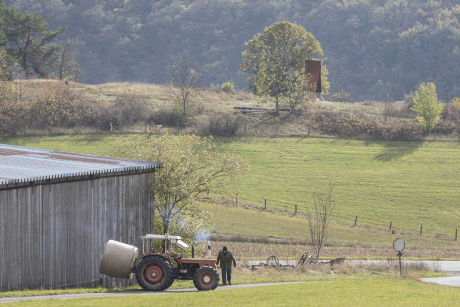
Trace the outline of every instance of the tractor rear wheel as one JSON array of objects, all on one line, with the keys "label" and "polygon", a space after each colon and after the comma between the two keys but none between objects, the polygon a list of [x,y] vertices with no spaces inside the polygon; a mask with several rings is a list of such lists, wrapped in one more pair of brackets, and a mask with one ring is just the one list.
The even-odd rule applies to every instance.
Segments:
[{"label": "tractor rear wheel", "polygon": [[193,279],[193,282],[196,288],[200,291],[204,291],[213,290],[217,288],[219,281],[219,275],[215,269],[211,267],[207,266],[206,266],[199,268],[196,272]]},{"label": "tractor rear wheel", "polygon": [[137,265],[136,270],[136,279],[138,283],[144,290],[151,291],[162,291],[168,288],[172,285],[173,281],[173,274],[172,269],[168,261],[164,258],[160,256],[150,256],[143,258],[141,262]]}]

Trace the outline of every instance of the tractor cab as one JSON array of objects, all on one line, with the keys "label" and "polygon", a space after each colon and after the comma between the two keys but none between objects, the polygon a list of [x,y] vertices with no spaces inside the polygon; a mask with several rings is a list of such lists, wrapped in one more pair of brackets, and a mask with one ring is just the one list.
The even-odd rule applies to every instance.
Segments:
[{"label": "tractor cab", "polygon": [[142,257],[148,255],[155,254],[154,247],[154,240],[163,240],[164,249],[162,248],[156,253],[159,254],[168,255],[177,254],[175,250],[176,245],[182,249],[187,250],[189,249],[189,245],[182,241],[180,236],[170,236],[169,234],[161,235],[148,234],[140,237],[143,241],[143,248]]}]

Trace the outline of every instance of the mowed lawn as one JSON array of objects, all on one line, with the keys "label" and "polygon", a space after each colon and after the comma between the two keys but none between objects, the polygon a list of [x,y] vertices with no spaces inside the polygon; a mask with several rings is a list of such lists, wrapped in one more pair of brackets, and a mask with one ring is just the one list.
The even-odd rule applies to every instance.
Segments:
[{"label": "mowed lawn", "polygon": [[456,288],[402,279],[381,279],[379,280],[345,280],[329,282],[320,282],[278,285],[204,292],[182,293],[165,295],[145,296],[131,296],[107,298],[94,298],[58,300],[34,301],[6,304],[6,306],[106,306],[114,307],[121,306],[252,306],[458,306],[460,298],[460,292]]},{"label": "mowed lawn", "polygon": [[[296,204],[300,213],[305,213],[313,194],[327,191],[330,181],[333,185],[333,197],[338,211],[334,218],[336,223],[353,224],[357,215],[359,226],[388,228],[391,221],[395,230],[417,234],[423,224],[423,232],[432,236],[440,234],[453,238],[455,231],[460,225],[460,144],[456,142],[377,142],[335,139],[306,138],[215,137],[215,141],[219,150],[224,150],[241,155],[249,160],[251,168],[248,174],[234,183],[238,194],[238,202],[259,206],[264,206],[264,199],[267,199],[267,207],[292,212]],[[17,138],[0,138],[0,142],[17,145],[111,156],[115,156],[116,140],[127,135],[109,134],[98,135],[15,137]],[[219,231],[225,227],[218,224]]]}]

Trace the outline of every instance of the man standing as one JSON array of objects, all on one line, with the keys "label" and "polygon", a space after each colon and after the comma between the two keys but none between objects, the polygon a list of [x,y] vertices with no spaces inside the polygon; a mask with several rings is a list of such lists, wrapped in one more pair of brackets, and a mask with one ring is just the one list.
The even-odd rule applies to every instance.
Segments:
[{"label": "man standing", "polygon": [[236,261],[231,251],[227,250],[227,246],[224,246],[222,250],[219,253],[217,259],[216,265],[219,265],[219,261],[221,263],[220,266],[222,270],[222,278],[223,284],[221,285],[226,285],[226,282],[228,278],[228,284],[231,285],[231,281],[232,261],[235,268],[236,266]]}]

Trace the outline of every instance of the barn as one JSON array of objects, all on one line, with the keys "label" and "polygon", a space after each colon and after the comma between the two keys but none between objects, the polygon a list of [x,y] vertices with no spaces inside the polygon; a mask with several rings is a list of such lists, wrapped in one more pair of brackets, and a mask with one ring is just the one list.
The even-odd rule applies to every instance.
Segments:
[{"label": "barn", "polygon": [[138,236],[153,232],[154,199],[148,191],[149,185],[154,179],[155,173],[162,165],[161,163],[137,161],[83,154],[31,148],[0,144],[0,292],[19,289],[42,289],[102,286],[125,286],[133,282],[106,277],[99,273],[99,264],[105,243],[111,239],[137,246],[142,249],[142,242]]}]

